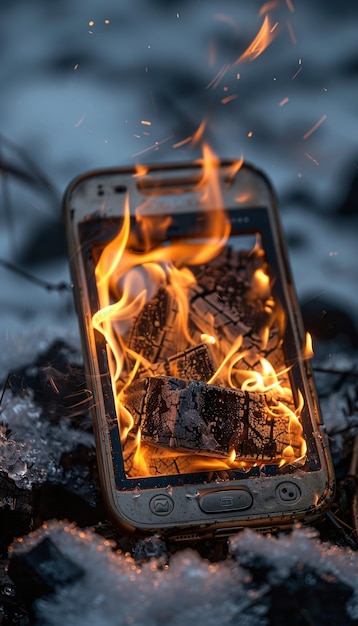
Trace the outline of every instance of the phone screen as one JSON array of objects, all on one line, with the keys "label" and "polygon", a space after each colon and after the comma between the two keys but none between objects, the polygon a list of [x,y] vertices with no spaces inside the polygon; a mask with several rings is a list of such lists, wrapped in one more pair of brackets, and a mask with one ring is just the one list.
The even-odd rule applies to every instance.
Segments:
[{"label": "phone screen", "polygon": [[[289,472],[299,465],[301,471],[317,469],[315,445],[304,435],[309,413],[305,403],[297,352],[266,208],[228,210],[225,218],[213,211],[211,218],[215,227],[208,236],[200,213],[90,220],[79,224],[83,260],[90,294],[92,323],[96,336],[98,358],[101,375],[110,377],[113,398],[108,413],[115,415],[116,428],[111,427],[119,483],[149,485],[169,482],[173,484],[218,479],[234,479],[263,471],[267,473]],[[231,227],[218,237],[216,220],[229,220]]]}]

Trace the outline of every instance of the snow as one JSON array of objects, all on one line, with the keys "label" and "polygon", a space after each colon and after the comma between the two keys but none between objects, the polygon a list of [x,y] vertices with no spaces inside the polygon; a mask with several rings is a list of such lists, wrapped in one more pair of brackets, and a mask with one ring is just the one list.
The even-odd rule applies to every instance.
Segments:
[{"label": "snow", "polygon": [[[349,602],[349,615],[354,619],[358,617],[358,555],[350,550],[321,543],[311,529],[297,527],[292,533],[276,537],[266,536],[247,529],[230,540],[231,557],[222,562],[212,563],[199,557],[195,551],[189,549],[178,552],[171,557],[169,563],[163,556],[143,562],[136,561],[128,554],[116,553],[109,541],[99,537],[89,530],[80,530],[66,523],[52,522],[12,546],[13,551],[21,554],[36,546],[46,537],[50,537],[62,554],[83,569],[84,573],[76,582],[58,589],[56,593],[36,601],[36,617],[50,626],[61,626],[64,622],[69,626],[158,626],[162,624],[178,626],[194,623],[198,626],[213,626],[238,623],[242,626],[266,626],[268,583],[251,586],[252,579],[247,565],[252,559],[267,558],[271,568],[268,578],[269,585],[281,585],[292,572],[307,566],[316,574],[324,576],[331,581],[338,580],[346,584],[353,592]],[[306,585],[315,584],[314,576],[307,574]]]},{"label": "snow", "polygon": [[79,444],[90,446],[94,445],[93,435],[78,429],[71,428],[65,420],[60,420],[56,425],[47,420],[39,407],[32,399],[31,392],[27,390],[22,396],[14,395],[8,391],[3,396],[0,430],[0,470],[6,472],[19,488],[28,489],[54,477],[60,472],[59,463],[62,454],[73,449]]}]

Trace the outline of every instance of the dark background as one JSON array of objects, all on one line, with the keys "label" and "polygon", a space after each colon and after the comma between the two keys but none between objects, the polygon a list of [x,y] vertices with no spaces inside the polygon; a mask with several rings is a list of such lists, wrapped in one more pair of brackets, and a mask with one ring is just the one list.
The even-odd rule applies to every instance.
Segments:
[{"label": "dark background", "polygon": [[[234,65],[263,24],[262,2],[252,1],[118,0],[34,1],[2,1],[0,8],[1,91],[0,106],[0,157],[2,166],[0,256],[42,278],[56,283],[69,280],[60,216],[60,198],[70,180],[87,169],[147,162],[187,161],[199,155],[199,147],[172,147],[193,133],[205,117],[207,121],[205,138],[220,157],[244,158],[262,168],[271,179],[278,194],[299,296],[306,315],[316,319],[317,333],[328,332],[322,325],[322,312],[329,329],[332,320],[325,315],[335,311],[343,315],[343,327],[355,328],[358,299],[357,280],[357,196],[349,193],[358,168],[358,48],[358,4],[345,0],[341,2],[278,1],[268,15],[277,36],[260,58]],[[76,328],[70,295],[49,292],[0,267],[2,338],[40,326],[41,333],[56,325]],[[227,69],[221,80],[212,82],[225,65]],[[315,132],[303,138],[319,120],[323,120]],[[222,103],[227,96],[235,96],[230,102]]]}]

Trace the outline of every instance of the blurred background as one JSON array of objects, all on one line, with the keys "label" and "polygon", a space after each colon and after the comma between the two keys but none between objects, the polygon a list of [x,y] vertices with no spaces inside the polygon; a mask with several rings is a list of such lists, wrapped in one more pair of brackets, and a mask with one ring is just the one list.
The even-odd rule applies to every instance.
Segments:
[{"label": "blurred background", "polygon": [[[350,1],[304,0],[251,1],[171,0],[60,0],[2,0],[0,8],[1,87],[0,110],[0,221],[1,339],[7,343],[12,336],[27,335],[26,346],[53,327],[77,330],[70,291],[43,288],[5,266],[8,262],[51,284],[69,283],[66,250],[61,223],[61,197],[70,180],[86,170],[140,163],[186,161],[199,157],[200,147],[183,142],[205,121],[204,138],[221,158],[244,158],[266,171],[277,192],[296,285],[306,322],[317,338],[341,338],[348,349],[357,347],[358,273],[357,253],[358,235],[357,199],[358,145],[358,4]],[[241,60],[242,55],[264,26],[268,26],[268,47],[258,56],[254,53]]]}]

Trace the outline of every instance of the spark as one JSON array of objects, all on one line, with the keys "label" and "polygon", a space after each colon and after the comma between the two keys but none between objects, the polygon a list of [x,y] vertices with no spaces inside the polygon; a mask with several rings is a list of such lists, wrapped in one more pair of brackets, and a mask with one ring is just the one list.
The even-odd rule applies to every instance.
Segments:
[{"label": "spark", "polygon": [[327,116],[325,113],[316,123],[312,128],[307,131],[303,137],[304,140],[306,140],[310,135],[314,133],[317,128],[324,122],[327,117]]},{"label": "spark", "polygon": [[203,136],[207,123],[207,119],[203,119],[199,126],[195,132],[192,137],[192,143],[194,146],[198,144],[201,140]]},{"label": "spark", "polygon": [[259,12],[259,16],[261,16],[265,14],[278,7],[280,3],[277,1],[274,1],[270,2],[266,2],[261,8]]},{"label": "spark", "polygon": [[221,102],[222,104],[226,104],[236,99],[237,99],[238,96],[236,94],[232,94],[222,99]]},{"label": "spark", "polygon": [[294,32],[292,25],[290,21],[287,21],[287,26],[290,36],[291,40],[293,44],[297,44],[297,39]]},{"label": "spark", "polygon": [[247,135],[250,139],[253,135],[253,131],[249,131]]},{"label": "spark", "polygon": [[217,48],[215,42],[210,42],[209,45],[209,66],[213,66],[216,60],[217,56]]},{"label": "spark", "polygon": [[76,64],[75,65],[73,69],[76,71],[78,69],[79,65],[78,63]]},{"label": "spark", "polygon": [[152,123],[149,121],[145,120],[141,120],[141,123],[142,125],[151,126]]},{"label": "spark", "polygon": [[175,149],[181,147],[184,145],[185,145],[191,141],[192,140],[192,136],[190,136],[186,138],[185,139],[174,144],[171,146]]},{"label": "spark", "polygon": [[293,80],[299,75],[303,68],[302,66],[302,64],[292,77],[291,81],[292,80]]},{"label": "spark", "polygon": [[[266,14],[260,29],[245,51],[239,56],[233,64],[229,63],[224,64],[221,68],[208,84],[206,88],[217,88],[220,82],[227,72],[228,70],[242,62],[248,60],[252,61],[261,55],[267,47],[271,44],[277,33],[279,24],[277,21],[272,27],[271,25],[267,14]],[[230,25],[232,25],[231,17],[229,18],[225,15],[219,14],[216,18],[225,21],[229,21]],[[264,6],[268,9],[278,6],[275,2],[273,3],[268,3]],[[236,78],[240,78],[239,73]],[[263,13],[260,10],[260,15]]]},{"label": "spark", "polygon": [[314,164],[318,166],[319,164],[319,162],[313,157],[309,154],[310,153],[305,152],[305,156],[311,160]]},{"label": "spark", "polygon": [[287,97],[283,98],[279,103],[280,108],[281,107],[285,105],[285,104],[289,102],[289,98]]},{"label": "spark", "polygon": [[148,147],[143,150],[136,153],[132,154],[132,158],[134,158],[143,154],[149,151],[159,149],[159,146],[171,139],[174,136],[172,135],[171,135],[160,141],[155,141],[152,145]]},{"label": "spark", "polygon": [[224,22],[233,27],[234,30],[238,32],[239,28],[237,24],[234,19],[230,16],[226,14],[222,13],[219,13],[215,15],[215,19],[218,21]]},{"label": "spark", "polygon": [[251,61],[255,59],[263,53],[273,40],[274,36],[273,35],[274,30],[276,30],[278,23],[277,23],[271,28],[268,16],[266,15],[264,19],[263,23],[259,31],[256,36],[251,43],[240,57],[236,60],[235,65],[247,59]]},{"label": "spark", "polygon": [[110,20],[109,19],[105,19],[104,22],[106,25],[110,24]]},{"label": "spark", "polygon": [[231,67],[230,63],[226,63],[217,73],[214,77],[208,84],[206,88],[208,89],[211,88],[215,89],[219,84],[221,80],[230,68]]},{"label": "spark", "polygon": [[85,117],[83,114],[80,119],[75,123],[75,126],[76,128],[80,126],[84,120],[85,118]]},{"label": "spark", "polygon": [[91,27],[95,25],[95,22],[91,20],[91,21],[88,22],[88,25]]}]

